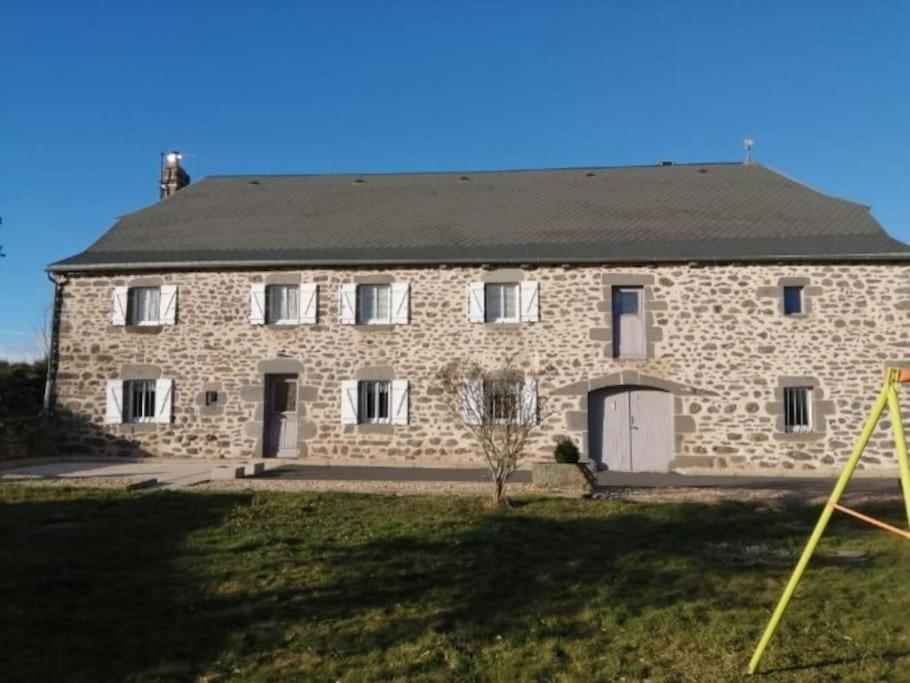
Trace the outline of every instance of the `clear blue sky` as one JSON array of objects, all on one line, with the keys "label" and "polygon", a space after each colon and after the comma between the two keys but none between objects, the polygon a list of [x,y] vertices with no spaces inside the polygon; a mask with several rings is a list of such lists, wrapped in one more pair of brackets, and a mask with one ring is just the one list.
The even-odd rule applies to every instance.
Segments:
[{"label": "clear blue sky", "polygon": [[910,241],[910,2],[566,2],[340,2],[325,2],[4,3],[0,47],[0,151],[0,241],[8,255],[0,263],[3,318],[0,324],[0,357],[26,353],[51,291],[42,269],[48,263],[84,249],[122,214],[156,201],[159,152],[167,147],[184,150],[187,169],[197,179],[210,174],[477,169],[653,163],[658,160],[703,161],[740,159],[742,138],[756,138],[755,158],[824,191],[868,203],[890,233]]}]

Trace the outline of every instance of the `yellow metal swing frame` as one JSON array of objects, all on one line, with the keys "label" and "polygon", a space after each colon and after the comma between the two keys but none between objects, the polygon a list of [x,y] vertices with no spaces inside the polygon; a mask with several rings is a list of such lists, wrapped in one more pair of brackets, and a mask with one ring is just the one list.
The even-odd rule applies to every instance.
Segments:
[{"label": "yellow metal swing frame", "polygon": [[748,669],[749,674],[754,674],[762,657],[823,534],[834,511],[838,511],[910,540],[910,532],[895,527],[840,505],[839,501],[850,480],[879,420],[887,407],[889,411],[907,517],[910,527],[910,471],[897,391],[898,384],[910,382],[910,369],[888,368],[885,372],[885,379],[880,393],[873,406],[871,413],[837,482],[773,613],[750,661]]}]

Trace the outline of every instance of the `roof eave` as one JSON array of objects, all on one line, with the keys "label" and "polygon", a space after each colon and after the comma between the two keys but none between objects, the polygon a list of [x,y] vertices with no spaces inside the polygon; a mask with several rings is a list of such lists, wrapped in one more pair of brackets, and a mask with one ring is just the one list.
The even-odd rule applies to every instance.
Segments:
[{"label": "roof eave", "polygon": [[563,257],[527,257],[479,259],[475,258],[435,260],[398,258],[394,259],[301,259],[181,261],[171,261],[70,264],[59,262],[51,264],[46,268],[47,272],[64,274],[83,272],[173,270],[260,269],[265,268],[312,267],[431,266],[460,265],[570,264],[585,265],[603,264],[650,265],[687,264],[756,264],[781,262],[823,263],[864,262],[910,262],[910,251],[904,252],[821,255],[786,254],[759,255],[747,257],[691,257],[681,256],[653,257],[645,259],[624,258],[584,257],[567,258]]}]

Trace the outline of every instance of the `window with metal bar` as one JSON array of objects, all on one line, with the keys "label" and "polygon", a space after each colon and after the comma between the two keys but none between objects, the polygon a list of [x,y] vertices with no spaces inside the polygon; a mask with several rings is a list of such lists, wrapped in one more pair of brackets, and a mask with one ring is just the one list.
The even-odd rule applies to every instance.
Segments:
[{"label": "window with metal bar", "polygon": [[124,381],[124,389],[125,421],[131,423],[152,422],[155,418],[155,408],[156,382],[151,380]]},{"label": "window with metal bar", "polygon": [[493,422],[511,422],[517,417],[522,385],[510,381],[491,380],[484,383],[483,392],[487,419]]},{"label": "window with metal bar", "polygon": [[784,431],[790,433],[810,432],[812,427],[811,402],[811,388],[805,387],[785,387],[783,392],[784,404]]}]

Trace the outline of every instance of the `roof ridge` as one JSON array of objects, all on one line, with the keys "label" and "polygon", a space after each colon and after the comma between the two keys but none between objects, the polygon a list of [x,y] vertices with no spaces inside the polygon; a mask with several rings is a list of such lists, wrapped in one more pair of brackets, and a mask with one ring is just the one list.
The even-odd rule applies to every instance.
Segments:
[{"label": "roof ridge", "polygon": [[199,180],[218,178],[272,178],[351,177],[398,176],[433,175],[482,174],[559,172],[609,170],[642,169],[653,168],[651,169],[702,166],[746,166],[741,161],[711,161],[709,162],[673,162],[665,166],[659,163],[600,166],[581,166],[481,169],[462,169],[429,171],[351,172],[301,173],[259,173],[213,174],[205,176]]}]

